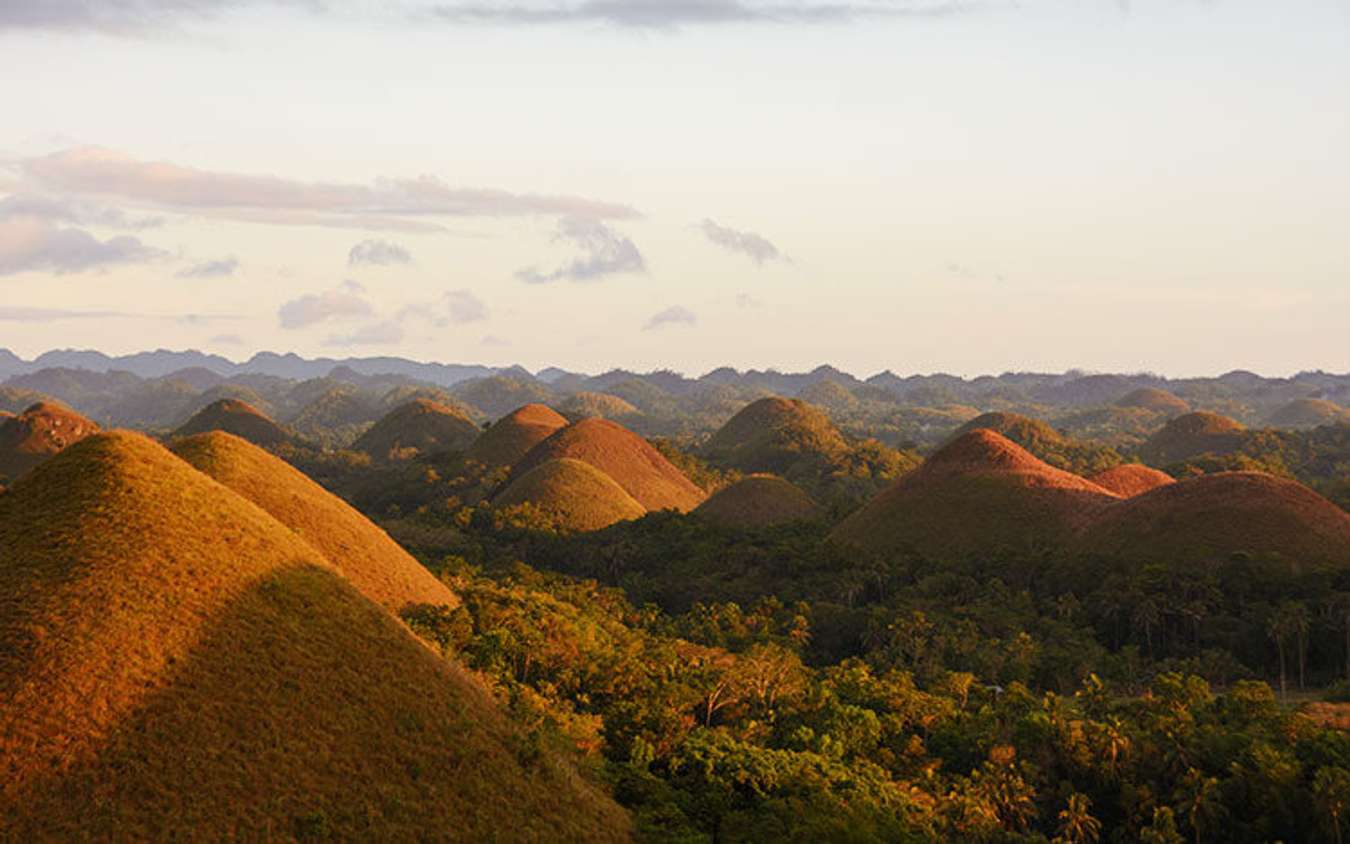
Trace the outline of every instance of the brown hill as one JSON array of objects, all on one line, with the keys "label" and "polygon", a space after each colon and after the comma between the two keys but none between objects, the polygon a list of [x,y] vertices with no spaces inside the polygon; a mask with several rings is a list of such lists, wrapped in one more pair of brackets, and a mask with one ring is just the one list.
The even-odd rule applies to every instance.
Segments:
[{"label": "brown hill", "polygon": [[570,396],[559,405],[561,412],[569,418],[574,420],[584,418],[597,417],[615,419],[641,414],[638,407],[621,397],[606,393],[592,392],[580,392]]},{"label": "brown hill", "polygon": [[1270,426],[1282,428],[1311,428],[1324,425],[1350,422],[1350,410],[1330,401],[1319,399],[1298,399],[1285,404],[1273,412],[1266,420]]},{"label": "brown hill", "polygon": [[591,531],[601,529],[617,522],[639,518],[648,511],[604,472],[587,463],[571,458],[547,460],[514,479],[493,501],[497,507],[509,507],[528,504],[539,510],[554,527],[569,531]]},{"label": "brown hill", "polygon": [[623,812],[548,754],[524,770],[517,750],[522,740],[473,680],[426,647],[386,611],[364,597],[313,548],[275,519],[144,437],[120,432],[87,438],[31,472],[0,500],[0,770],[0,812],[9,840],[289,839],[319,837],[341,840],[492,840],[508,829],[523,839],[623,840],[630,832]]},{"label": "brown hill", "polygon": [[67,407],[55,402],[40,402],[29,407],[18,415],[0,419],[0,480],[16,478],[66,447],[98,431],[98,425]]},{"label": "brown hill", "polygon": [[499,419],[479,435],[467,452],[467,456],[488,466],[510,466],[520,461],[533,447],[556,431],[568,424],[567,418],[546,406],[539,404],[528,404]]},{"label": "brown hill", "polygon": [[172,451],[196,468],[264,510],[324,554],[366,597],[396,612],[411,604],[458,605],[458,598],[449,589],[362,514],[281,459],[233,435],[213,431],[176,442]]},{"label": "brown hill", "polygon": [[1092,476],[1091,481],[1123,498],[1130,498],[1149,491],[1155,488],[1176,482],[1170,475],[1142,464],[1133,463],[1120,465]]},{"label": "brown hill", "polygon": [[747,472],[769,472],[782,474],[805,458],[816,458],[828,461],[837,459],[848,450],[847,442],[825,413],[803,401],[778,397],[767,397],[748,404],[710,437],[703,449],[703,454],[712,461]]},{"label": "brown hill", "polygon": [[453,407],[426,399],[416,399],[397,408],[386,415],[356,440],[352,449],[367,453],[378,459],[396,459],[447,451],[464,451],[479,437],[480,429],[460,411]]},{"label": "brown hill", "polygon": [[268,448],[291,442],[292,438],[288,432],[252,405],[237,399],[226,398],[215,401],[198,412],[173,433],[175,437],[184,437],[212,431],[222,431],[242,438],[256,445]]},{"label": "brown hill", "polygon": [[605,473],[647,510],[675,509],[685,513],[697,506],[706,495],[642,437],[611,421],[593,418],[579,421],[557,431],[534,447],[513,469],[513,476],[518,477],[550,460],[573,458],[589,464]]},{"label": "brown hill", "polygon": [[909,550],[937,559],[1000,551],[1063,547],[1071,539],[1076,528],[1118,498],[1113,493],[1081,477],[1050,466],[997,432],[978,428],[948,443],[915,471],[904,476],[837,527],[832,535],[837,539],[879,553]]},{"label": "brown hill", "polygon": [[1157,465],[1161,465],[1184,460],[1206,453],[1227,454],[1237,450],[1243,442],[1246,430],[1240,423],[1215,413],[1196,411],[1172,419],[1140,447],[1139,454],[1147,462]]},{"label": "brown hill", "polygon": [[1350,564],[1350,515],[1298,482],[1256,472],[1224,472],[1192,478],[1166,485],[1111,506],[1086,526],[1080,546],[1082,550],[1155,562],[1191,562],[1208,558],[1223,558],[1237,552],[1277,553],[1294,563],[1319,561]]},{"label": "brown hill", "polygon": [[793,521],[817,518],[821,512],[817,504],[800,488],[784,479],[771,475],[751,475],[718,491],[693,511],[717,524],[729,527],[764,527]]},{"label": "brown hill", "polygon": [[1190,406],[1186,401],[1168,391],[1152,387],[1144,387],[1133,391],[1120,398],[1114,404],[1119,407],[1141,408],[1174,416],[1190,412]]}]

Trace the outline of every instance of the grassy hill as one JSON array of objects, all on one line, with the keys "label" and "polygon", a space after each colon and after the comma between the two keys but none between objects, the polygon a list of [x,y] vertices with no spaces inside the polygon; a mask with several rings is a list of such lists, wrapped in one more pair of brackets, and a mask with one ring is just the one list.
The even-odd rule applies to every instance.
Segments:
[{"label": "grassy hill", "polygon": [[952,439],[978,429],[992,430],[1023,447],[1037,457],[1055,467],[1079,474],[1096,473],[1121,462],[1121,457],[1112,449],[1079,442],[1065,436],[1045,422],[1016,413],[1006,412],[991,412],[980,415],[959,427]]},{"label": "grassy hill", "polygon": [[1174,418],[1144,443],[1139,449],[1139,456],[1149,463],[1160,466],[1205,454],[1226,454],[1236,451],[1243,444],[1246,428],[1234,420],[1215,413],[1197,411]]},{"label": "grassy hill", "polygon": [[384,416],[354,442],[353,450],[364,452],[377,459],[401,459],[413,456],[423,456],[446,451],[464,451],[477,439],[480,433],[478,426],[460,411],[452,406],[425,399],[416,399],[400,406]]},{"label": "grassy hill", "polygon": [[515,465],[537,444],[569,423],[565,417],[545,405],[537,404],[528,404],[499,419],[480,434],[468,450],[467,457],[491,467]]},{"label": "grassy hill", "polygon": [[569,418],[573,420],[592,417],[615,419],[636,416],[641,413],[638,407],[618,396],[606,393],[583,391],[571,395],[559,404],[560,411]]},{"label": "grassy hill", "polygon": [[1266,422],[1271,426],[1279,428],[1307,428],[1340,423],[1350,423],[1350,411],[1336,403],[1321,399],[1298,399],[1281,406],[1267,417]]},{"label": "grassy hill", "polygon": [[814,519],[821,515],[821,509],[803,490],[786,480],[773,475],[751,475],[718,490],[693,512],[715,523],[729,527],[764,527],[793,521]]},{"label": "grassy hill", "polygon": [[267,448],[279,446],[293,441],[291,434],[253,406],[237,399],[226,398],[215,401],[201,410],[174,432],[175,437],[184,437],[211,431],[222,431],[242,438],[254,444]]},{"label": "grassy hill", "polygon": [[1129,498],[1174,482],[1171,476],[1159,470],[1136,463],[1119,465],[1090,477],[1092,482],[1124,498]]},{"label": "grassy hill", "polygon": [[529,506],[552,528],[572,532],[580,532],[598,530],[618,522],[639,518],[647,512],[646,508],[626,492],[623,487],[598,468],[578,459],[562,458],[546,461],[515,478],[494,500],[494,505],[500,508]]},{"label": "grassy hill", "polygon": [[1173,416],[1184,414],[1190,411],[1190,405],[1183,399],[1168,391],[1153,387],[1143,387],[1126,394],[1115,402],[1115,406],[1129,408],[1141,408],[1152,411]]},{"label": "grassy hill", "polygon": [[848,443],[823,411],[801,400],[776,397],[768,397],[753,402],[742,409],[708,439],[702,451],[709,460],[745,472],[767,472],[786,474],[803,460],[835,461],[848,451]]},{"label": "grassy hill", "polygon": [[76,412],[56,402],[40,402],[29,407],[18,415],[0,419],[0,482],[16,478],[64,448],[98,431],[99,426]]}]

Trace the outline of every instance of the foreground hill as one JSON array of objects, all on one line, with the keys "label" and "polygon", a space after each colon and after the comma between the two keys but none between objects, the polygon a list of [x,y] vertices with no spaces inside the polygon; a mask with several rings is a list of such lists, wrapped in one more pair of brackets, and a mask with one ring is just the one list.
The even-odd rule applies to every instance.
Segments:
[{"label": "foreground hill", "polygon": [[705,496],[704,492],[643,438],[612,421],[590,417],[560,429],[534,447],[513,469],[513,476],[517,478],[551,460],[571,458],[587,463],[605,473],[647,510],[674,509],[685,513],[697,506]]},{"label": "foreground hill", "polygon": [[825,413],[802,400],[768,397],[752,402],[737,413],[709,438],[703,449],[703,455],[715,463],[746,472],[766,472],[786,474],[804,459],[827,461],[836,460],[848,450],[847,442]]},{"label": "foreground hill", "polygon": [[1242,424],[1216,413],[1197,411],[1174,418],[1140,447],[1139,454],[1146,461],[1155,465],[1163,465],[1188,459],[1203,454],[1228,454],[1241,447],[1247,430]]},{"label": "foreground hill", "polygon": [[0,417],[0,480],[16,478],[66,447],[98,431],[98,425],[72,410],[56,402],[39,402],[29,407],[17,416]]},{"label": "foreground hill", "polygon": [[1149,562],[1185,562],[1226,558],[1235,553],[1275,553],[1294,564],[1319,561],[1350,565],[1350,515],[1298,482],[1258,472],[1224,472],[1187,479],[1157,488],[1108,508],[1087,527],[1079,547],[1087,552],[1138,559]]},{"label": "foreground hill", "polygon": [[238,399],[226,398],[215,401],[198,412],[173,433],[175,437],[184,437],[214,431],[222,431],[242,438],[256,445],[268,448],[292,442],[292,436],[284,429],[255,407]]},{"label": "foreground hill", "polygon": [[814,519],[822,515],[819,506],[801,489],[787,480],[771,475],[752,475],[718,490],[697,508],[694,512],[715,523],[729,527],[764,527],[793,521]]},{"label": "foreground hill", "polygon": [[454,407],[427,399],[416,399],[400,406],[384,416],[354,442],[353,450],[365,452],[378,459],[398,459],[418,455],[428,455],[439,452],[465,450],[479,437],[480,429],[463,413]]},{"label": "foreground hill", "polygon": [[629,836],[624,813],[547,754],[522,768],[519,738],[475,682],[423,645],[390,614],[361,595],[317,550],[275,519],[142,436],[115,432],[88,438],[36,469],[0,499],[0,735],[0,815],[12,840],[286,839],[319,837],[343,840],[491,840],[507,829],[531,839],[621,840]]},{"label": "foreground hill", "polygon": [[1045,422],[1012,412],[989,412],[981,415],[963,424],[952,436],[952,440],[972,431],[983,429],[994,431],[1024,448],[1040,459],[1057,468],[1076,473],[1089,473],[1101,471],[1120,462],[1121,458],[1114,450],[1079,442],[1065,436]]},{"label": "foreground hill", "polygon": [[947,444],[917,470],[902,477],[836,528],[832,537],[880,554],[910,550],[935,559],[1005,550],[1063,547],[1081,525],[1117,499],[1113,493],[1079,476],[1052,467],[1002,435],[987,429],[969,431]]},{"label": "foreground hill", "polygon": [[395,612],[413,604],[458,605],[458,599],[448,588],[363,515],[281,459],[233,435],[213,431],[176,442],[172,451],[191,465],[253,503],[319,550],[368,598]]},{"label": "foreground hill", "polygon": [[1298,399],[1281,406],[1267,417],[1267,424],[1280,428],[1310,428],[1324,425],[1350,423],[1350,411],[1336,403],[1320,399]]},{"label": "foreground hill", "polygon": [[1162,486],[1176,482],[1171,476],[1156,469],[1135,463],[1136,464],[1122,464],[1090,477],[1090,481],[1124,498],[1132,497]]},{"label": "foreground hill", "polygon": [[566,426],[569,422],[564,416],[542,404],[527,404],[498,420],[480,434],[468,450],[467,456],[488,466],[511,466],[521,460],[533,447],[556,431]]},{"label": "foreground hill", "polygon": [[503,508],[529,505],[537,510],[552,527],[571,532],[596,531],[617,522],[640,518],[648,510],[604,472],[588,463],[572,458],[561,458],[546,461],[515,478],[494,500],[494,505]]}]

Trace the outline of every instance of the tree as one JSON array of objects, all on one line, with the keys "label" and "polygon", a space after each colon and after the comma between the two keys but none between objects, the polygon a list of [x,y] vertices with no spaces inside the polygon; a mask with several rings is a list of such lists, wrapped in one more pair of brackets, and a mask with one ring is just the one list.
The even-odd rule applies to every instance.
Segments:
[{"label": "tree", "polygon": [[1063,844],[1091,844],[1099,839],[1101,831],[1101,823],[1090,814],[1091,801],[1086,795],[1075,792],[1069,796],[1064,809],[1058,813],[1059,829],[1055,842],[1063,842]]},{"label": "tree", "polygon": [[1333,831],[1336,844],[1343,844],[1341,819],[1350,804],[1350,771],[1340,767],[1323,767],[1318,770],[1314,778],[1312,787],[1315,800],[1324,820]]},{"label": "tree", "polygon": [[1180,786],[1180,808],[1193,830],[1195,844],[1200,844],[1204,830],[1217,826],[1222,813],[1218,783],[1217,778],[1204,776],[1198,769],[1190,768],[1182,779]]},{"label": "tree", "polygon": [[1184,839],[1178,831],[1173,810],[1168,807],[1159,807],[1154,809],[1152,820],[1150,824],[1140,829],[1139,839],[1142,844],[1184,844]]},{"label": "tree", "polygon": [[1293,601],[1284,601],[1276,608],[1267,621],[1267,633],[1276,644],[1279,656],[1281,689],[1282,696],[1287,695],[1287,666],[1286,653],[1291,642],[1296,645],[1298,661],[1300,689],[1304,684],[1307,644],[1310,621],[1307,608],[1304,604]]}]

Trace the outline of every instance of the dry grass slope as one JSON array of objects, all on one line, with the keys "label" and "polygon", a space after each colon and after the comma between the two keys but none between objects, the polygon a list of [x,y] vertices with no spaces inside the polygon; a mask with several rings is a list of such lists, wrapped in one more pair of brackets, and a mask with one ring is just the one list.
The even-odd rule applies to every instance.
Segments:
[{"label": "dry grass slope", "polygon": [[574,420],[583,418],[596,417],[615,419],[641,414],[639,408],[621,397],[606,393],[590,392],[580,392],[570,396],[560,404],[560,410],[569,418]]},{"label": "dry grass slope", "polygon": [[567,419],[547,406],[539,404],[527,404],[495,422],[476,439],[466,455],[490,467],[511,466],[520,461],[533,447],[556,431],[568,424]]},{"label": "dry grass slope", "polygon": [[562,458],[548,461],[535,467],[512,481],[493,502],[497,507],[508,507],[529,504],[541,511],[555,527],[568,531],[581,532],[598,530],[618,522],[639,518],[648,511],[603,471],[577,459]]},{"label": "dry grass slope", "polygon": [[1092,476],[1091,481],[1123,498],[1134,497],[1158,487],[1176,482],[1171,476],[1156,469],[1137,464],[1122,464]]},{"label": "dry grass slope", "polygon": [[1139,448],[1140,456],[1148,462],[1158,465],[1163,465],[1207,453],[1222,454],[1230,453],[1240,447],[1246,431],[1245,427],[1236,421],[1215,413],[1197,411],[1173,418]]},{"label": "dry grass slope", "polygon": [[121,432],[88,438],[35,470],[0,499],[0,771],[0,813],[10,840],[290,839],[311,836],[347,840],[494,840],[508,831],[521,839],[623,840],[629,823],[619,808],[549,757],[525,766],[513,750],[514,732],[478,686],[451,663],[428,650],[389,613],[361,595],[320,553],[262,510],[189,466],[149,439]]},{"label": "dry grass slope", "polygon": [[458,605],[458,597],[362,514],[281,459],[237,437],[220,432],[210,432],[176,442],[171,448],[180,458],[264,510],[321,552],[368,598],[395,612],[410,604]]},{"label": "dry grass slope", "polygon": [[801,489],[787,480],[771,475],[751,475],[716,492],[694,511],[714,523],[729,527],[765,527],[794,521],[815,519],[821,515],[820,507]]},{"label": "dry grass slope", "polygon": [[1329,424],[1350,423],[1350,411],[1334,402],[1321,399],[1299,399],[1281,406],[1266,419],[1269,425],[1282,428],[1310,428]]},{"label": "dry grass slope", "polygon": [[0,480],[16,478],[66,447],[99,431],[97,424],[59,403],[46,401],[34,404],[16,416],[0,417]]},{"label": "dry grass slope", "polygon": [[212,431],[222,431],[243,438],[252,443],[266,448],[288,443],[293,439],[288,432],[255,407],[237,399],[227,398],[215,401],[201,410],[173,433],[177,437],[184,437]]},{"label": "dry grass slope", "polygon": [[593,418],[582,420],[557,431],[532,449],[513,469],[513,476],[518,477],[551,460],[573,458],[589,464],[610,477],[646,510],[674,509],[685,513],[697,506],[705,497],[705,493],[640,436],[611,421]]},{"label": "dry grass slope", "polygon": [[1142,387],[1127,394],[1114,403],[1119,407],[1141,408],[1171,415],[1177,415],[1184,414],[1190,411],[1190,405],[1184,400],[1168,391],[1152,387]]},{"label": "dry grass slope", "polygon": [[782,473],[806,456],[818,456],[827,460],[836,458],[848,451],[848,444],[826,414],[817,408],[800,400],[777,397],[767,397],[748,404],[710,437],[702,452],[711,459],[742,471]]},{"label": "dry grass slope", "polygon": [[470,447],[480,434],[480,428],[455,407],[426,399],[417,399],[397,407],[378,421],[354,443],[353,449],[364,452],[378,459],[397,457],[411,451],[423,455],[445,451],[462,451]]}]

